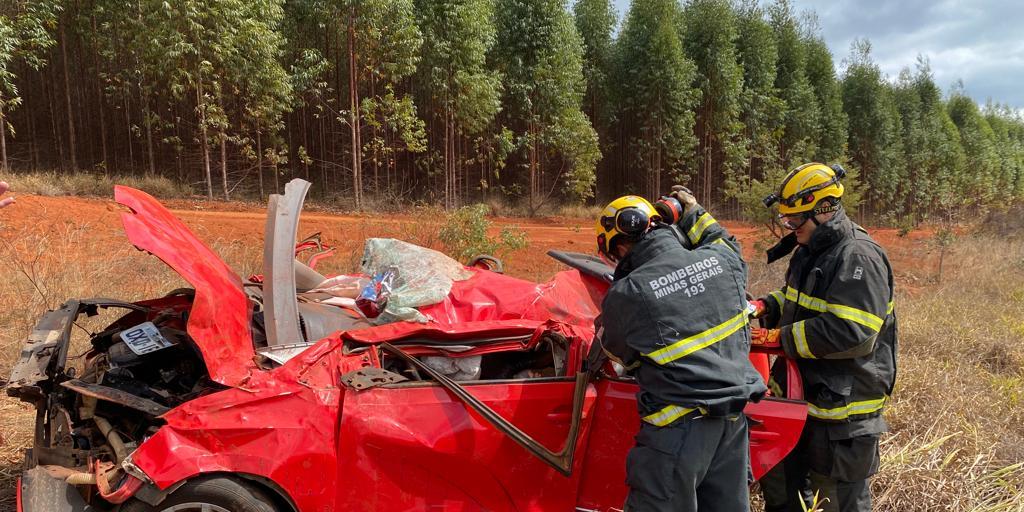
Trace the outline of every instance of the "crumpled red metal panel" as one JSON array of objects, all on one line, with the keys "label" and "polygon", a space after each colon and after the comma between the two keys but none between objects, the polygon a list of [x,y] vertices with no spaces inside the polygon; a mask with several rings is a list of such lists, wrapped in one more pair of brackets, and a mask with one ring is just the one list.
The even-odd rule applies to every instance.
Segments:
[{"label": "crumpled red metal panel", "polygon": [[241,279],[211,250],[200,241],[186,226],[149,194],[129,187],[117,186],[115,190],[115,200],[132,211],[121,215],[127,236],[133,245],[156,256],[171,267],[196,289],[196,294],[187,328],[188,333],[201,350],[211,379],[226,386],[237,386],[244,383],[255,368],[254,353],[249,326],[250,318],[250,305],[243,291]]},{"label": "crumpled red metal panel", "polygon": [[131,459],[161,490],[203,473],[226,472],[258,476],[274,482],[294,501],[299,510],[332,510],[337,479],[337,425],[343,394],[337,383],[337,375],[371,364],[365,355],[345,356],[341,354],[339,337],[324,339],[302,355],[271,371],[254,373],[244,388],[234,388],[201,397],[181,405],[163,416],[166,424],[132,453]]},{"label": "crumpled red metal panel", "polygon": [[509,319],[505,320],[462,321],[458,325],[431,322],[424,324],[412,322],[399,322],[340,333],[342,339],[362,343],[394,342],[413,337],[435,340],[450,340],[455,341],[481,337],[496,338],[531,335],[544,321],[518,319]]},{"label": "crumpled red metal panel", "polygon": [[601,301],[607,290],[607,284],[573,270],[559,272],[546,283],[537,283],[477,269],[471,269],[475,274],[469,279],[455,282],[448,296],[440,303],[418,308],[420,312],[439,325],[448,326],[469,322],[522,319],[541,321],[554,320],[591,329],[595,318],[600,312]]}]

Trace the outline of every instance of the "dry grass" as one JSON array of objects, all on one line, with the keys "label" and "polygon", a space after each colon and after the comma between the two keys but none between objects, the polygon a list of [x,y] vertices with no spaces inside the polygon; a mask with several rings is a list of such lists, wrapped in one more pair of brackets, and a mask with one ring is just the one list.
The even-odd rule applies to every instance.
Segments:
[{"label": "dry grass", "polygon": [[143,190],[157,197],[166,198],[186,198],[194,195],[190,185],[177,182],[163,176],[147,174],[141,175],[117,175],[81,173],[68,174],[51,171],[42,172],[15,173],[5,177],[11,186],[11,191],[16,194],[35,194],[47,196],[62,196],[66,195],[85,196],[98,196],[109,197],[113,195],[114,185],[125,185]]},{"label": "dry grass", "polygon": [[[884,440],[882,470],[873,482],[877,511],[1003,511],[1024,510],[1024,352],[1020,339],[1024,334],[1024,242],[995,238],[963,239],[951,248],[942,285],[925,284],[900,293],[897,304],[901,333],[899,383],[887,415],[893,430]],[[67,222],[43,229],[29,225],[14,233],[0,215],[0,324],[0,378],[5,378],[25,336],[42,313],[70,297],[106,296],[134,300],[158,296],[185,283],[157,259],[132,249],[116,225],[95,225]],[[30,444],[33,410],[11,399],[0,396],[0,512],[13,510],[14,479],[20,470],[23,448]],[[329,272],[350,271],[358,267],[362,239],[369,236],[397,236],[431,247],[441,247],[436,235],[440,217],[425,211],[420,222],[396,223],[373,217],[344,235],[348,241],[322,270]],[[243,275],[259,270],[259,238],[243,240],[219,239],[199,229],[199,235]],[[780,282],[784,263],[768,268],[761,262],[751,262],[753,291],[762,292]]]},{"label": "dry grass", "polygon": [[[882,467],[872,483],[876,511],[1024,511],[1024,423],[1024,285],[1024,241],[984,236],[961,240],[951,248],[942,282],[918,287],[911,294],[897,288],[897,313],[899,321],[899,373],[893,400],[885,413],[892,431],[882,439]],[[763,263],[752,263],[752,280],[760,292],[766,291],[772,275],[778,280],[785,264],[775,264],[769,273]]]}]

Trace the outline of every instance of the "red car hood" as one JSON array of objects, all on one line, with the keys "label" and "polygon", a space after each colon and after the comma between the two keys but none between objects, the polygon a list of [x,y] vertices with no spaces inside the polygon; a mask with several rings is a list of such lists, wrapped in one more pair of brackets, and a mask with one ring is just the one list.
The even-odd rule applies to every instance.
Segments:
[{"label": "red car hood", "polygon": [[196,294],[188,322],[187,331],[202,353],[211,380],[228,386],[242,386],[256,368],[250,329],[251,306],[243,290],[242,281],[220,258],[217,254],[206,246],[177,218],[148,193],[119,185],[115,189],[115,200],[132,211],[122,214],[122,221],[128,238],[134,246],[159,258],[184,278],[195,290]]}]

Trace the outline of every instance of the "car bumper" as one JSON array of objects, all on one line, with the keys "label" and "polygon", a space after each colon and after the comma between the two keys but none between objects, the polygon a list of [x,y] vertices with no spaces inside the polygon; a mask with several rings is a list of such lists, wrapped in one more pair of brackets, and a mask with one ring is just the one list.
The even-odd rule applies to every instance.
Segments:
[{"label": "car bumper", "polygon": [[18,481],[18,486],[16,492],[16,512],[91,512],[95,510],[87,504],[79,492],[71,485],[60,479],[52,477],[43,467],[36,467],[24,472]]}]

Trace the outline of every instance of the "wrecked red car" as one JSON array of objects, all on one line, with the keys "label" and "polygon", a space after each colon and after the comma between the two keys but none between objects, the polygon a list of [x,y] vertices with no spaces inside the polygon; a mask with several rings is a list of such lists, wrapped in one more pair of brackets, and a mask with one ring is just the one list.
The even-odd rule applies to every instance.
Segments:
[{"label": "wrecked red car", "polygon": [[[18,512],[107,510],[206,511],[578,511],[617,510],[625,500],[625,456],[639,427],[633,379],[591,352],[592,326],[608,283],[608,266],[582,254],[551,253],[570,268],[540,284],[512,278],[491,269],[457,265],[438,253],[390,240],[364,255],[364,274],[372,276],[374,263],[397,270],[397,288],[388,305],[389,321],[367,318],[315,289],[326,278],[294,259],[298,217],[308,184],[296,179],[282,196],[273,196],[268,211],[262,279],[243,280],[150,195],[125,187],[116,188],[125,230],[131,243],[163,260],[192,286],[160,298],[135,302],[101,299],[72,300],[43,316],[27,340],[6,391],[38,408],[35,435],[18,492]],[[793,448],[803,426],[807,408],[801,401],[768,398],[750,406],[752,473],[756,480]],[[89,338],[88,352],[81,358],[68,357],[73,324],[80,315],[93,315],[102,309],[123,310],[123,316]],[[800,397],[799,378],[790,378],[790,397]]]}]

